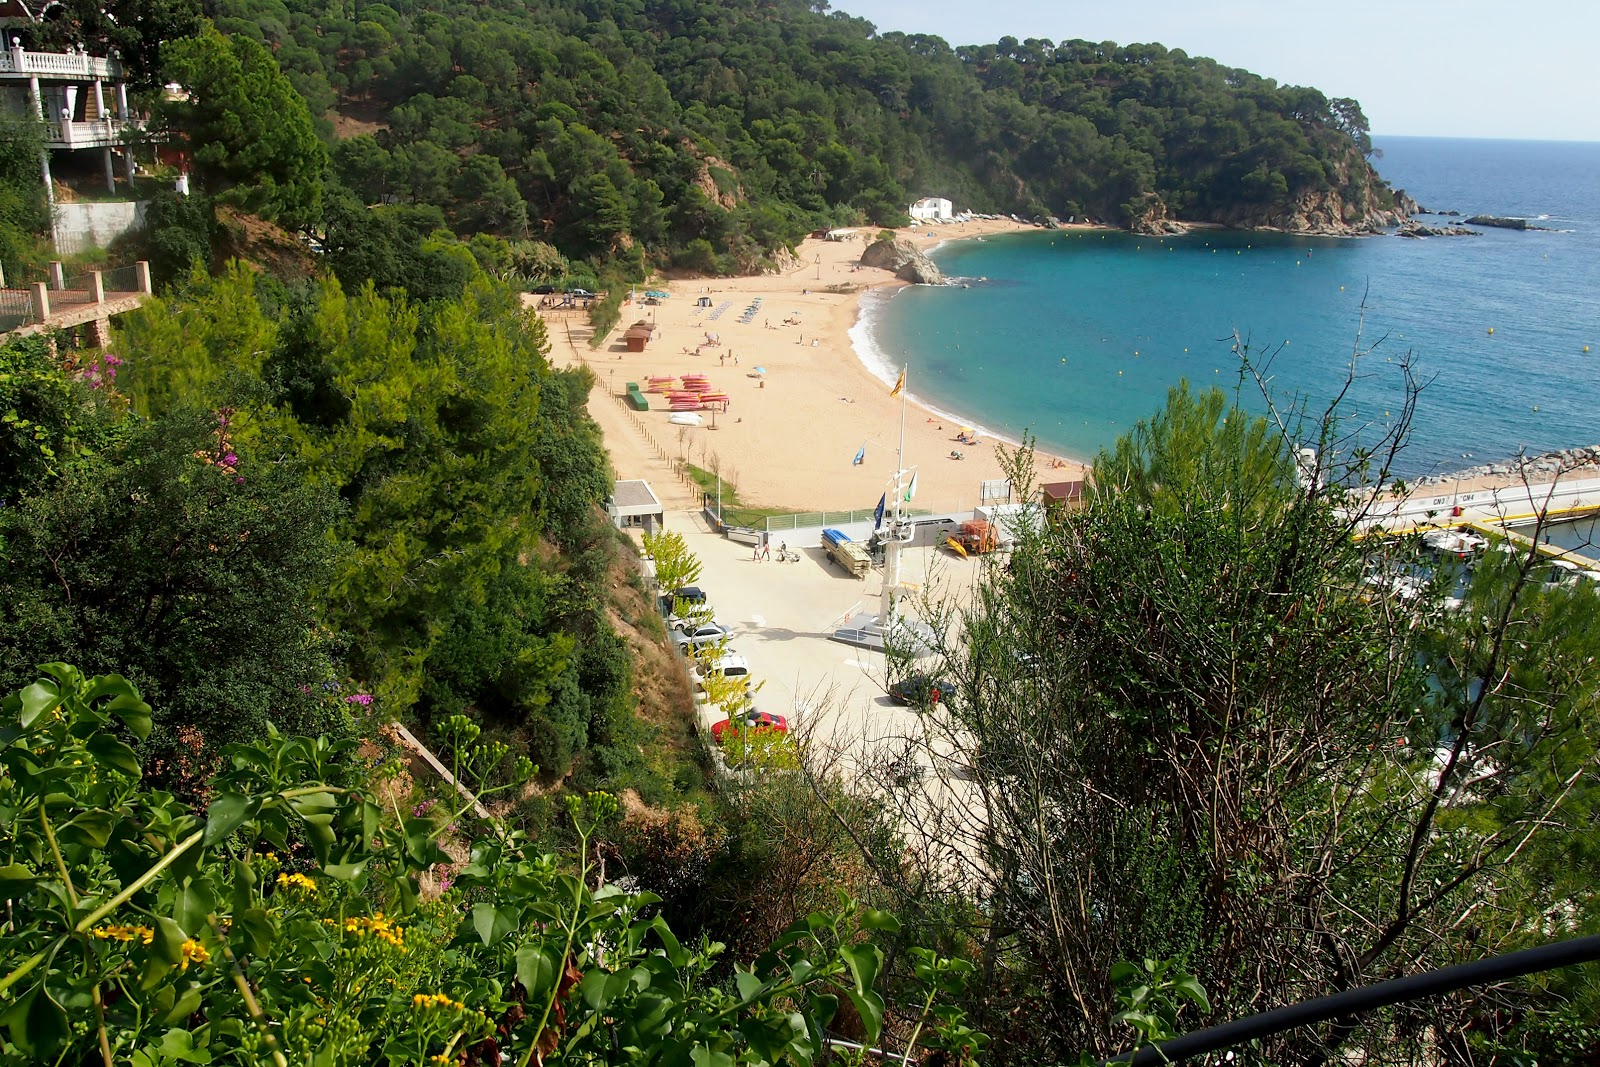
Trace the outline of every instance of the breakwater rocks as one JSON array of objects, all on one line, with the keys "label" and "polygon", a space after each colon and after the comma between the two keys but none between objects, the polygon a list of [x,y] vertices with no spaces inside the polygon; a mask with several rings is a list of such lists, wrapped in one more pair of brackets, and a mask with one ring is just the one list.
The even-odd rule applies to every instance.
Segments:
[{"label": "breakwater rocks", "polygon": [[1600,445],[1559,450],[1535,456],[1519,456],[1500,462],[1480,465],[1455,472],[1426,476],[1415,480],[1414,484],[1420,486],[1447,484],[1491,477],[1520,478],[1525,474],[1533,481],[1544,481],[1582,469],[1600,468]]},{"label": "breakwater rocks", "polygon": [[1516,217],[1504,217],[1488,215],[1476,215],[1465,220],[1467,224],[1524,231],[1533,230],[1547,230],[1551,228],[1532,225],[1528,219]]},{"label": "breakwater rocks", "polygon": [[928,257],[908,241],[896,238],[878,240],[867,247],[858,262],[863,266],[892,270],[899,279],[917,284],[942,285],[948,284],[948,280]]},{"label": "breakwater rocks", "polygon": [[1470,229],[1464,226],[1432,226],[1412,221],[1400,226],[1395,232],[1395,237],[1418,238],[1440,236],[1481,236],[1481,231]]}]

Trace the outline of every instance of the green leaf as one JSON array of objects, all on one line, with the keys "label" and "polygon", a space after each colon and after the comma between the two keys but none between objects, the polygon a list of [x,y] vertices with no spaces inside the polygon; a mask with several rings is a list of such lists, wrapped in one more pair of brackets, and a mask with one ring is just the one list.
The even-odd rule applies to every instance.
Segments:
[{"label": "green leaf", "polygon": [[41,985],[34,987],[22,997],[7,1015],[6,1020],[13,1043],[22,1051],[37,1061],[46,1061],[52,1058],[57,1048],[71,1036],[66,1012],[53,1001]]},{"label": "green leaf", "polygon": [[117,695],[105,709],[121,719],[138,740],[147,740],[151,730],[152,724],[149,705],[135,697]]},{"label": "green leaf", "polygon": [[501,907],[489,903],[480,903],[472,907],[472,922],[481,942],[486,946],[491,946],[516,929],[519,913],[518,909]]},{"label": "green leaf", "polygon": [[690,1054],[695,1067],[733,1067],[734,1061],[730,1054],[701,1045],[695,1045]]},{"label": "green leaf", "polygon": [[82,845],[96,849],[104,849],[116,824],[116,817],[110,812],[99,808],[81,812],[57,831],[57,836],[62,842]]},{"label": "green leaf", "polygon": [[1194,977],[1190,975],[1183,975],[1173,983],[1173,987],[1176,991],[1189,999],[1204,1013],[1209,1013],[1211,1009],[1207,995],[1201,983]]},{"label": "green leaf", "polygon": [[876,1042],[881,1031],[885,1007],[883,999],[875,992],[859,993],[853,990],[846,990],[846,995],[855,1007],[863,1022],[866,1033],[865,1041],[868,1045]]},{"label": "green leaf", "polygon": [[25,865],[14,863],[0,868],[0,897],[7,898],[21,894],[27,887],[37,880],[38,876]]},{"label": "green leaf", "polygon": [[602,1012],[614,996],[616,991],[611,985],[609,980],[612,976],[603,971],[595,970],[584,975],[578,984],[577,992],[582,1002],[593,1012]]},{"label": "green leaf", "polygon": [[354,863],[336,863],[324,864],[321,869],[327,875],[335,879],[348,882],[357,880],[365,871],[368,861],[364,860]]},{"label": "green leaf", "polygon": [[256,956],[265,956],[270,950],[278,935],[277,925],[268,912],[260,908],[252,908],[234,915],[234,928],[245,935],[249,953]]},{"label": "green leaf", "polygon": [[682,948],[680,943],[670,928],[664,917],[657,915],[651,920],[650,928],[654,930],[661,941],[664,948],[666,957],[673,967],[681,969],[687,965],[689,960],[689,954]]},{"label": "green leaf", "polygon": [[199,930],[206,924],[208,916],[217,909],[217,901],[208,879],[191,879],[178,891],[174,904],[174,918],[185,930]]},{"label": "green leaf", "polygon": [[856,992],[865,993],[870,991],[882,965],[883,955],[878,946],[868,943],[841,946],[839,952],[849,968],[854,979]]},{"label": "green leaf", "polygon": [[31,728],[42,715],[59,707],[61,700],[59,689],[53,682],[42,680],[30,685],[20,691],[19,695],[22,705],[19,721],[24,728]]},{"label": "green leaf", "polygon": [[553,950],[534,946],[528,946],[517,950],[515,957],[517,979],[527,994],[527,999],[531,1002],[537,1001],[547,995],[547,991],[554,987],[560,963],[555,959]]},{"label": "green leaf", "polygon": [[259,800],[230,792],[219,794],[207,808],[207,823],[202,844],[208,848],[223,841],[253,815],[259,806]]},{"label": "green leaf", "polygon": [[88,739],[85,746],[90,755],[101,765],[117,771],[131,778],[140,778],[142,769],[138,759],[131,747],[106,734],[96,734]]},{"label": "green leaf", "polygon": [[752,972],[741,970],[736,970],[735,981],[742,1003],[748,1004],[755,1000],[761,994],[765,987],[765,983]]},{"label": "green leaf", "polygon": [[140,988],[146,991],[153,990],[177,965],[182,959],[182,945],[188,935],[172,918],[158,915],[155,919],[155,936],[145,953],[145,965],[141,973]]},{"label": "green leaf", "polygon": [[[200,984],[191,982],[178,998],[173,1006],[160,1020],[163,1025],[176,1025],[182,1023],[199,1009],[202,1001],[203,988]],[[194,1062],[209,1062],[209,1052],[206,1060],[199,1060]]]},{"label": "green leaf", "polygon": [[864,908],[861,913],[860,922],[863,929],[878,931],[892,934],[898,931],[901,925],[899,921],[895,916],[888,912],[872,908]]}]

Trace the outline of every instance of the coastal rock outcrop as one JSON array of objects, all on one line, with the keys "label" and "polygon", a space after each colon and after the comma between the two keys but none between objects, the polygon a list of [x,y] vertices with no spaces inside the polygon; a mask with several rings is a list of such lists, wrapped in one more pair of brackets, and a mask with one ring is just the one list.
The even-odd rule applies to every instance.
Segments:
[{"label": "coastal rock outcrop", "polygon": [[1490,227],[1518,230],[1545,230],[1550,228],[1532,225],[1528,219],[1517,217],[1505,217],[1489,215],[1476,215],[1464,220],[1469,224]]},{"label": "coastal rock outcrop", "polygon": [[931,260],[911,243],[903,239],[894,238],[879,240],[869,245],[862,255],[859,262],[862,266],[893,270],[897,278],[917,284],[942,285],[948,284],[948,280]]},{"label": "coastal rock outcrop", "polygon": [[1463,226],[1457,226],[1451,225],[1439,227],[1426,225],[1414,221],[1410,221],[1400,226],[1395,232],[1395,236],[1411,238],[1420,238],[1438,236],[1481,236],[1481,231],[1473,230]]},{"label": "coastal rock outcrop", "polygon": [[1146,193],[1132,210],[1129,226],[1131,233],[1154,236],[1179,235],[1189,232],[1189,225],[1169,218],[1167,204],[1157,193]]},{"label": "coastal rock outcrop", "polygon": [[1403,189],[1391,191],[1360,151],[1353,149],[1329,168],[1325,182],[1307,186],[1267,204],[1238,204],[1213,213],[1206,219],[1232,228],[1273,230],[1312,235],[1341,236],[1381,233],[1407,223],[1421,208]]}]

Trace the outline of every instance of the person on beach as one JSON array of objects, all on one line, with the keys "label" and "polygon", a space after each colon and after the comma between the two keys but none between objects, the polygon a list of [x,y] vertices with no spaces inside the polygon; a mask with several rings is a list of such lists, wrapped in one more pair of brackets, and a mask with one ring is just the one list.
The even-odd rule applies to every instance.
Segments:
[{"label": "person on beach", "polygon": [[761,559],[770,561],[770,544],[764,536],[762,543]]}]

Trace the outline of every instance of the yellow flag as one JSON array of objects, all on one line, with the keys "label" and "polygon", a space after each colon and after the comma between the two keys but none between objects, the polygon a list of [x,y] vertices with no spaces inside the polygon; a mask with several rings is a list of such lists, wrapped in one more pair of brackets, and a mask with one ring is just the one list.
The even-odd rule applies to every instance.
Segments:
[{"label": "yellow flag", "polygon": [[899,375],[896,383],[890,395],[891,397],[898,396],[904,389],[905,386],[906,372],[903,368]]}]

